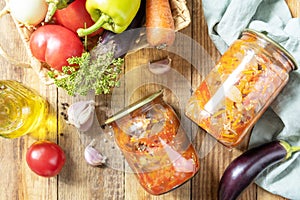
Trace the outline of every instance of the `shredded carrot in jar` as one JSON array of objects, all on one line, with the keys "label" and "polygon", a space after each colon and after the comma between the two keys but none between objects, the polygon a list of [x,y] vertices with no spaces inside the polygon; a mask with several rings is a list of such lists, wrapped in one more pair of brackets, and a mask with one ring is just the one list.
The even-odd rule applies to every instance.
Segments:
[{"label": "shredded carrot in jar", "polygon": [[[247,36],[233,43],[220,59],[214,68],[196,90],[188,102],[186,115],[221,142],[227,146],[237,146],[263,110],[266,109],[265,102],[271,100],[278,92],[278,88],[282,88],[285,84],[288,78],[288,69],[286,65],[287,61],[281,62],[270,53],[271,49],[266,49],[258,45],[258,39]],[[276,57],[281,55],[275,52]]]}]

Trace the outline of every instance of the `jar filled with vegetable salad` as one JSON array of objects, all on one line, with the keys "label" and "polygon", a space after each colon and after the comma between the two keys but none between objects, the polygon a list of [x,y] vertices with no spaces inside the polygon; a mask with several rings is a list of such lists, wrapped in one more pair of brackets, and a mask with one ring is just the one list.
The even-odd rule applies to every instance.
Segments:
[{"label": "jar filled with vegetable salad", "polygon": [[231,147],[237,146],[250,131],[253,126],[271,103],[287,83],[289,78],[289,72],[297,68],[295,60],[289,52],[264,34],[256,31],[247,29],[242,33],[240,38],[236,40],[222,56],[216,65],[194,92],[186,107],[186,115],[220,142],[226,146]]},{"label": "jar filled with vegetable salad", "polygon": [[199,158],[188,136],[181,126],[178,118],[175,112],[170,105],[163,101],[163,93],[161,91],[131,105],[107,120],[105,123],[114,134],[115,140],[132,170],[135,174],[141,185],[148,193],[155,195],[159,195],[175,189],[193,177],[199,169]]}]

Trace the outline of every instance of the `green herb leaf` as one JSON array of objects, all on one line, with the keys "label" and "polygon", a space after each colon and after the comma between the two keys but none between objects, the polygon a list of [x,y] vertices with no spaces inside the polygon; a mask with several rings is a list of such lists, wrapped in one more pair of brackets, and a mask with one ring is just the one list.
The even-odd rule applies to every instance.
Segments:
[{"label": "green herb leaf", "polygon": [[[85,96],[92,90],[94,91],[96,95],[109,93],[113,87],[118,87],[120,83],[119,83],[118,79],[121,72],[121,67],[124,63],[124,59],[118,58],[114,58],[114,45],[107,47],[98,47],[90,53],[88,52],[84,52],[81,57],[73,57],[68,59],[70,66],[63,67],[64,76],[60,76],[53,72],[49,73],[49,77],[53,79],[55,84],[59,87],[65,89],[69,95],[74,96],[78,94]],[[74,65],[78,65],[80,69],[75,68]]]}]

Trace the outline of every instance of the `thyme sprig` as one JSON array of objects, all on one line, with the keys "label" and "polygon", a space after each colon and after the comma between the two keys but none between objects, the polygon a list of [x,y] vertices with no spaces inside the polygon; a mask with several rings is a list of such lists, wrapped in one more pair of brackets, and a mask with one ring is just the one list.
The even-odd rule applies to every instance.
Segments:
[{"label": "thyme sprig", "polygon": [[[114,46],[107,48],[108,47],[102,48],[97,47],[94,51],[88,52],[84,52],[81,57],[73,57],[68,59],[70,66],[66,66],[62,68],[64,76],[58,76],[58,74],[54,72],[50,72],[49,75],[54,81],[55,85],[66,90],[69,95],[74,96],[77,94],[85,96],[91,91],[95,91],[95,95],[106,94],[110,93],[111,89],[119,86],[119,76],[121,72],[121,68],[125,60],[121,58],[114,58]],[[77,68],[73,66],[77,64]],[[77,70],[78,66],[80,68]]]}]

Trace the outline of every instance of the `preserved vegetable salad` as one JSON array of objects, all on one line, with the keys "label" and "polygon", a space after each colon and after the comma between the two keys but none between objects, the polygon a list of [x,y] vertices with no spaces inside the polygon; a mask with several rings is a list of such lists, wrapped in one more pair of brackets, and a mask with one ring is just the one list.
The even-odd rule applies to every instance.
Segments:
[{"label": "preserved vegetable salad", "polygon": [[186,108],[186,115],[222,143],[227,146],[233,147],[239,144],[254,124],[278,94],[288,81],[290,71],[296,68],[295,62],[289,53],[276,43],[261,33],[247,29],[243,33],[241,38],[234,42],[224,54],[216,65],[196,90],[190,99]]},{"label": "preserved vegetable salad", "polygon": [[195,150],[188,137],[180,125],[180,122],[171,106],[165,103],[162,99],[162,93],[159,92],[140,102],[139,102],[110,118],[106,122],[113,130],[116,142],[120,148],[128,163],[138,179],[143,188],[150,193],[156,195],[165,193],[179,186],[194,176],[199,169],[199,159]]}]

